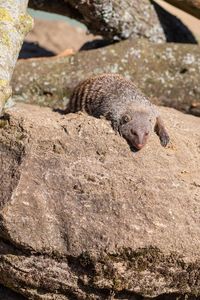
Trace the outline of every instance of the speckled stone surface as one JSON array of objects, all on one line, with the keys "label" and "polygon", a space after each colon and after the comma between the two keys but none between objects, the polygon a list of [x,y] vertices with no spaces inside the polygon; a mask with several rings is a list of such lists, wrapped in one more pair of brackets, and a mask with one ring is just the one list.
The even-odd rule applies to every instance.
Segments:
[{"label": "speckled stone surface", "polygon": [[82,114],[71,114],[64,116],[47,109],[29,105],[16,105],[9,113],[9,117],[0,130],[0,197],[1,201],[0,220],[0,283],[30,299],[56,299],[60,300],[77,299],[91,299],[95,300],[114,299],[141,299],[140,297],[157,297],[162,295],[181,296],[187,295],[193,299],[198,299],[200,288],[199,274],[200,224],[199,214],[200,208],[200,143],[199,118],[183,114],[168,108],[159,108],[167,127],[172,141],[166,149],[161,147],[157,136],[153,134],[144,149],[136,153],[131,152],[125,140],[114,132],[106,120],[98,119]]}]

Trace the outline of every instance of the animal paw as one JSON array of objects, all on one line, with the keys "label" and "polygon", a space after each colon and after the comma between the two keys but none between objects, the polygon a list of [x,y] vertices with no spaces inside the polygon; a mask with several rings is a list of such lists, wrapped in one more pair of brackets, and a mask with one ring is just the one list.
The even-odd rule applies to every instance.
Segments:
[{"label": "animal paw", "polygon": [[160,142],[163,147],[166,147],[170,140],[169,135],[168,136],[167,132],[162,132],[160,135]]}]

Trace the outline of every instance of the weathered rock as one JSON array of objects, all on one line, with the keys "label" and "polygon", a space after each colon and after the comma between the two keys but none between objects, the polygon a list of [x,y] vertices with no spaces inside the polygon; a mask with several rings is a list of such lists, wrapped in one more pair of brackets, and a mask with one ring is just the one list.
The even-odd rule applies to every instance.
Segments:
[{"label": "weathered rock", "polygon": [[19,61],[14,72],[12,83],[14,93],[14,97],[17,101],[30,102],[33,104],[45,105],[58,108],[64,108],[70,94],[75,86],[82,80],[94,74],[106,72],[119,73],[134,81],[139,88],[156,103],[161,105],[170,106],[189,113],[193,113],[200,116],[200,55],[199,46],[195,45],[171,44],[164,44],[156,45],[140,39],[140,40],[125,41],[117,44],[96,50],[81,52],[73,56],[62,58],[31,60],[25,60]]},{"label": "weathered rock", "polygon": [[33,8],[57,13],[71,17],[84,23],[92,33],[101,35],[107,38],[117,40],[122,39],[126,39],[130,37],[144,37],[154,42],[158,43],[166,41],[177,42],[184,42],[195,43],[195,39],[190,30],[177,18],[166,11],[154,1],[144,0],[139,1],[135,0],[66,0],[50,1],[52,0],[29,0],[29,6]]},{"label": "weathered rock", "polygon": [[141,297],[156,297],[161,295],[161,299],[175,299],[186,294],[192,299],[197,299],[200,295],[200,222],[199,216],[200,208],[200,143],[199,118],[183,114],[172,109],[160,108],[171,137],[171,143],[167,149],[160,146],[157,136],[152,135],[146,147],[138,153],[131,152],[125,140],[114,133],[108,121],[94,118],[83,114],[70,114],[66,116],[54,113],[50,109],[27,105],[18,105],[10,111],[8,120],[3,123],[0,132],[0,151],[4,158],[0,160],[0,188],[1,194],[0,229],[0,283],[30,299],[45,300],[91,299],[95,300],[114,299],[142,299]]},{"label": "weathered rock", "polygon": [[32,18],[28,15],[26,10],[28,5],[28,0],[16,1],[12,0],[6,1],[2,0],[0,6],[0,62],[0,116],[2,115],[5,104],[9,99],[12,93],[10,82],[22,43],[26,34],[32,29],[33,23]]}]

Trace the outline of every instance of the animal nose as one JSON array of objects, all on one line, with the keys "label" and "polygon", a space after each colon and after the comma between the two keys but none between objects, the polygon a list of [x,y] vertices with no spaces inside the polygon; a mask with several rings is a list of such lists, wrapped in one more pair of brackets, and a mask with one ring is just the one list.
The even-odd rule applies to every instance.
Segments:
[{"label": "animal nose", "polygon": [[140,149],[143,147],[143,144],[137,144],[137,148]]}]

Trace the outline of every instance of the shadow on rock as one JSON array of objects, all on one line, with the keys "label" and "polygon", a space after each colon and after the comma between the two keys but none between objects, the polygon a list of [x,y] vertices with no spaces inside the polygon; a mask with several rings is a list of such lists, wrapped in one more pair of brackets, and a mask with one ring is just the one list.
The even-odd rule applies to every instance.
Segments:
[{"label": "shadow on rock", "polygon": [[110,39],[94,39],[96,40],[89,41],[83,44],[79,50],[80,51],[96,49],[108,46],[109,45],[116,43],[117,42]]},{"label": "shadow on rock", "polygon": [[19,54],[19,59],[26,59],[36,57],[47,57],[54,56],[55,54],[54,52],[50,51],[49,50],[42,47],[37,43],[29,42],[27,42],[25,41],[22,46],[22,48]]},{"label": "shadow on rock", "polygon": [[26,300],[28,299],[23,296],[16,293],[5,287],[1,285],[0,286],[0,300]]},{"label": "shadow on rock", "polygon": [[184,43],[186,43],[197,44],[197,40],[195,38],[193,34],[188,28],[180,19],[168,12],[158,4],[152,0],[151,1],[152,5],[153,5],[165,34],[167,42]]}]

